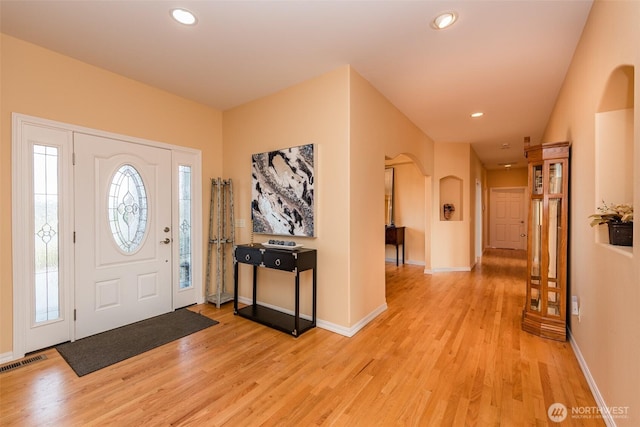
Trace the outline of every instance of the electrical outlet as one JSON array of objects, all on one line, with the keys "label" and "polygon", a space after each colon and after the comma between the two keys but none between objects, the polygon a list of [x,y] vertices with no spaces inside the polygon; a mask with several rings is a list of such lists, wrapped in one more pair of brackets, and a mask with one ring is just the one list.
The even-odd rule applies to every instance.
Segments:
[{"label": "electrical outlet", "polygon": [[571,307],[572,315],[574,315],[579,316],[580,312],[578,298],[577,296],[572,296],[571,298],[572,304],[571,302]]},{"label": "electrical outlet", "polygon": [[236,219],[236,227],[239,228],[244,228],[246,226],[245,223],[245,219]]}]

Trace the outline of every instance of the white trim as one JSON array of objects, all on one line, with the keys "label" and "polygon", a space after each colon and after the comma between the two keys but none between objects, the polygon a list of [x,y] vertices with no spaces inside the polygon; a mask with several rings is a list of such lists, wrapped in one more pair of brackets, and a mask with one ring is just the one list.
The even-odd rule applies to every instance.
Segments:
[{"label": "white trim", "polygon": [[[587,364],[580,350],[578,345],[573,336],[570,329],[568,329],[569,339],[570,343],[580,367],[586,379],[590,389],[598,407],[602,408],[606,408],[608,407],[596,384],[595,380],[591,374]],[[601,415],[605,423],[609,427],[615,427],[616,423],[610,414],[602,410]]]},{"label": "white trim", "polygon": [[28,205],[25,199],[29,193],[27,187],[26,180],[19,179],[18,166],[25,162],[23,152],[21,148],[22,134],[22,128],[20,118],[14,113],[12,119],[12,217],[12,261],[13,283],[13,303],[12,307],[13,321],[13,340],[12,357],[19,358],[25,357],[25,340],[24,333],[26,327],[21,310],[16,310],[16,307],[26,307],[26,296],[19,284],[25,283],[24,271],[29,271],[27,257],[16,255],[25,253],[23,239],[17,237],[26,235],[27,231],[26,216],[22,214],[22,207]]},{"label": "white trim", "polygon": [[8,352],[0,354],[0,364],[3,364],[11,362],[17,359],[13,357],[13,352]]},{"label": "white trim", "polygon": [[[26,153],[23,146],[23,125],[31,125],[119,140],[127,142],[170,150],[174,158],[193,158],[194,187],[192,193],[197,197],[191,211],[195,213],[193,222],[194,250],[193,265],[195,290],[198,304],[204,302],[204,297],[202,273],[203,267],[202,250],[202,155],[200,150],[166,143],[139,138],[37,117],[13,112],[12,117],[12,227],[13,307],[13,347],[9,357],[14,360],[24,357],[26,346],[24,333],[27,327],[23,309],[27,305],[25,289],[22,284],[26,283],[26,275],[30,273],[29,257],[23,255],[28,252],[24,237],[29,231],[29,219],[24,211],[24,207],[29,205],[30,196],[29,183],[21,177],[23,164],[30,160],[25,158]],[[71,247],[70,267],[72,272],[66,284],[69,295],[66,315],[71,316],[74,306],[73,261],[74,263],[73,247]],[[73,216],[73,171],[70,170],[62,182],[69,187],[64,189],[68,204],[63,207],[70,209]],[[74,339],[73,321],[70,330],[70,340]],[[71,216],[71,230],[73,221]]]},{"label": "white trim", "polygon": [[459,267],[441,268],[429,269],[431,270],[425,269],[424,272],[426,274],[442,273],[453,272],[470,272],[473,268],[475,265],[474,263],[474,266],[464,267]]},{"label": "white trim", "polygon": [[385,302],[355,324],[349,328],[326,321],[320,320],[317,321],[317,325],[322,328],[338,334],[350,337],[354,336],[358,332],[379,315],[383,312],[387,310],[388,306]]},{"label": "white trim", "polygon": [[[405,259],[404,264],[410,265],[425,266],[425,262],[423,261],[406,260]],[[390,263],[394,264],[396,263],[396,259],[394,258],[385,258],[385,263]]]},{"label": "white trim", "polygon": [[[316,319],[316,327],[323,329],[348,337],[352,337],[370,322],[383,312],[387,310],[388,306],[385,302],[384,304],[375,309],[352,327],[347,327],[323,320],[319,319]],[[283,312],[290,315],[294,315],[294,311],[273,305],[258,301],[257,303],[262,306]],[[251,305],[254,301],[250,298],[239,296],[238,301],[244,304]],[[311,316],[300,313],[300,317],[307,320],[312,320]]]}]

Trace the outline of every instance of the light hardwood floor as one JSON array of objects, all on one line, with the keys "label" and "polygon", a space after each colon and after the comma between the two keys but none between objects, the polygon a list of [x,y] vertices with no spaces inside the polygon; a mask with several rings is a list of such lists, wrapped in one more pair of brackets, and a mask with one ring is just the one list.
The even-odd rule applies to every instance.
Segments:
[{"label": "light hardwood floor", "polygon": [[[524,299],[524,252],[491,250],[471,273],[444,273],[424,275],[420,266],[386,264],[388,309],[351,339],[315,327],[297,339],[233,315],[231,303],[218,310],[212,304],[192,307],[217,320],[220,324],[79,379],[54,349],[45,350],[47,359],[0,375],[0,425],[53,426],[97,425],[300,426],[323,425],[357,426],[452,425],[505,426],[554,425],[547,416],[547,408],[558,401],[569,408],[596,405],[569,344],[531,336],[520,329],[521,310]],[[572,419],[570,415],[562,425],[605,425],[601,420]]]}]

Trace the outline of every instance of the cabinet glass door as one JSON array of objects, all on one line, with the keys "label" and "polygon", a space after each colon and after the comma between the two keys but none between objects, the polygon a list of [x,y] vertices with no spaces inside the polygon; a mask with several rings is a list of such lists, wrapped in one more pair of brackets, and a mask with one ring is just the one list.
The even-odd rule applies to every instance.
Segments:
[{"label": "cabinet glass door", "polygon": [[559,281],[558,273],[560,269],[560,246],[562,231],[562,199],[556,198],[550,198],[548,206],[549,229],[548,230],[548,243],[549,265],[547,279],[547,315],[554,316],[560,316],[560,306],[561,302],[559,292],[558,279]]},{"label": "cabinet glass door", "polygon": [[532,167],[533,175],[532,173],[533,181],[532,186],[533,190],[533,194],[538,195],[543,194],[543,165],[535,165]]},{"label": "cabinet glass door", "polygon": [[557,162],[549,164],[549,194],[558,194],[562,192],[563,184],[563,166],[562,162]]},{"label": "cabinet glass door", "polygon": [[540,199],[534,199],[531,204],[532,214],[531,237],[531,269],[530,273],[531,293],[530,298],[531,310],[539,312],[541,310],[540,301],[541,270],[542,252],[542,227],[543,201]]}]

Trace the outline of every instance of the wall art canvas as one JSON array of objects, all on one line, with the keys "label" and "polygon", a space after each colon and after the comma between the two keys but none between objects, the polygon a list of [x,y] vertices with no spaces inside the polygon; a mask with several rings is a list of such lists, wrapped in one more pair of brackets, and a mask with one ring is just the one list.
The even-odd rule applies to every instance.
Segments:
[{"label": "wall art canvas", "polygon": [[251,215],[254,233],[311,237],[315,236],[314,222],[315,218],[314,185],[315,180],[314,149],[313,143],[300,146],[252,155],[252,192]]}]

